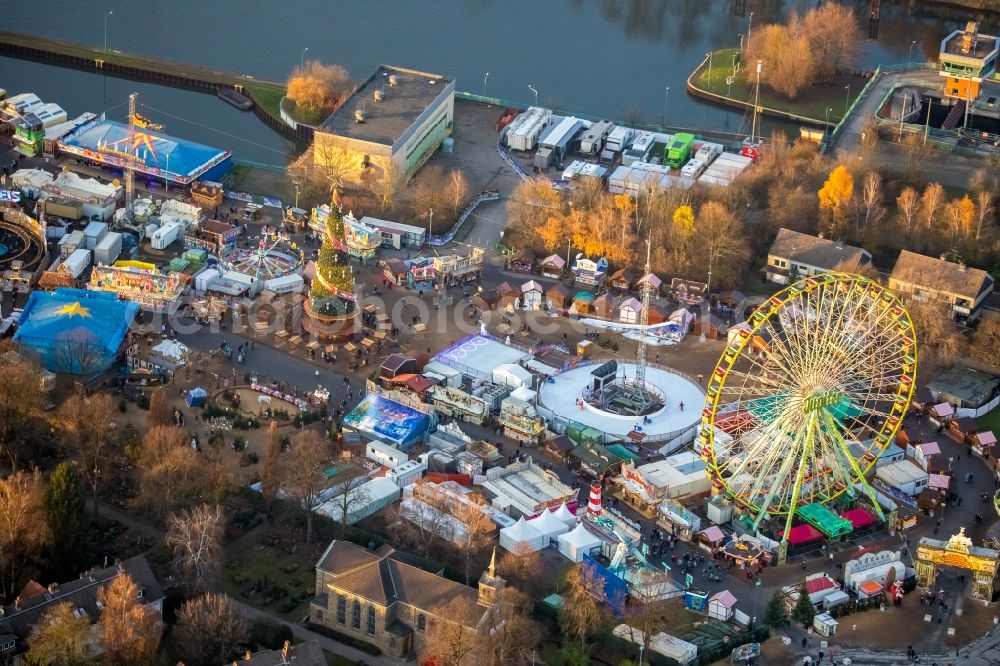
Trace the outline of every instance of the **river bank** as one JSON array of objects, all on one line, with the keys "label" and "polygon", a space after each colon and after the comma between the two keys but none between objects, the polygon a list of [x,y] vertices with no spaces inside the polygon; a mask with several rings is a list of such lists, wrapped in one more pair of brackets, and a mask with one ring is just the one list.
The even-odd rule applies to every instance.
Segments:
[{"label": "river bank", "polygon": [[278,82],[257,79],[249,75],[226,72],[190,64],[96,48],[82,44],[3,30],[0,34],[0,52],[20,58],[54,63],[62,66],[175,86],[201,90],[227,88],[242,92],[252,100],[254,113],[271,128],[290,138],[307,140],[309,132],[306,128],[294,129],[281,120],[279,106],[286,87]]},{"label": "river bank", "polygon": [[[843,74],[834,80],[808,87],[794,100],[789,100],[764,87],[759,92],[759,112],[763,115],[820,127],[833,127],[842,119],[868,79],[868,75]],[[705,101],[751,112],[754,107],[753,81],[745,77],[745,69],[749,64],[740,62],[740,49],[719,49],[707,55],[687,79],[686,88],[689,94]]]}]

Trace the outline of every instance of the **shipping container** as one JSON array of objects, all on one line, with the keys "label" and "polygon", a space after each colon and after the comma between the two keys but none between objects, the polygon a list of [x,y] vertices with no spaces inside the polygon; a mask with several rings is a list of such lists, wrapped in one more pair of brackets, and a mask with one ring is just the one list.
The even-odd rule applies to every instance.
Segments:
[{"label": "shipping container", "polygon": [[177,240],[183,230],[183,226],[180,222],[170,221],[157,229],[151,236],[151,244],[154,249],[162,250],[166,248]]},{"label": "shipping container", "polygon": [[507,126],[505,138],[506,145],[513,150],[526,151],[534,149],[541,132],[551,123],[552,114],[551,110],[538,107],[531,107],[519,115]]},{"label": "shipping container", "polygon": [[[585,126],[584,121],[571,116],[556,120],[557,116],[553,116],[550,126],[540,135],[538,141],[539,151],[548,147],[551,160],[544,166],[548,166],[554,162],[562,162],[570,144]],[[536,166],[538,166],[538,160],[536,160]]]},{"label": "shipping container", "polygon": [[62,261],[61,270],[68,273],[74,278],[78,278],[90,264],[91,260],[91,254],[90,250],[80,248],[76,250]]},{"label": "shipping container", "polygon": [[41,210],[48,217],[56,217],[74,221],[79,220],[83,212],[83,207],[81,203],[75,202],[65,199],[50,197],[46,197],[40,201]]}]

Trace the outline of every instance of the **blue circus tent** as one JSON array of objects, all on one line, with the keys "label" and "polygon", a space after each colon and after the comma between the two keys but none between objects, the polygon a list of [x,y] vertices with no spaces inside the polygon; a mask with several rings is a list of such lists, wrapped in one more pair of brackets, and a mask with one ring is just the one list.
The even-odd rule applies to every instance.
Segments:
[{"label": "blue circus tent", "polygon": [[204,407],[207,401],[207,393],[204,388],[196,387],[186,392],[185,401],[188,407]]},{"label": "blue circus tent", "polygon": [[74,374],[95,374],[105,371],[115,361],[129,327],[140,310],[136,303],[119,300],[116,294],[79,289],[61,288],[50,293],[38,291],[32,293],[25,307],[14,339],[26,349],[35,353],[48,371]]}]

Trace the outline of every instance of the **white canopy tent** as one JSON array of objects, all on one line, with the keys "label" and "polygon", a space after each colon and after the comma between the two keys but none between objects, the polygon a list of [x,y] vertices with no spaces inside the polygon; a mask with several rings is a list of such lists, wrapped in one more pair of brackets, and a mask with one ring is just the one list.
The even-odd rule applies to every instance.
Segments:
[{"label": "white canopy tent", "polygon": [[155,364],[168,370],[176,370],[186,365],[189,352],[188,347],[182,343],[178,341],[170,339],[165,339],[155,346],[150,351],[149,358],[150,362]]},{"label": "white canopy tent", "polygon": [[554,539],[561,534],[569,531],[570,527],[565,523],[552,514],[550,510],[545,510],[536,517],[528,521],[528,525],[536,529],[549,540]]},{"label": "white canopy tent", "polygon": [[522,517],[514,525],[500,530],[499,541],[501,547],[511,552],[515,552],[526,549],[530,552],[540,550],[548,544],[548,538],[533,527]]},{"label": "white canopy tent", "polygon": [[562,503],[553,513],[554,516],[572,528],[577,522],[577,518],[575,514],[567,508],[566,503]]},{"label": "white canopy tent", "polygon": [[573,530],[557,537],[559,551],[566,557],[574,562],[580,562],[585,554],[589,554],[594,550],[600,547],[601,541],[598,537],[585,528],[584,523],[579,523]]}]

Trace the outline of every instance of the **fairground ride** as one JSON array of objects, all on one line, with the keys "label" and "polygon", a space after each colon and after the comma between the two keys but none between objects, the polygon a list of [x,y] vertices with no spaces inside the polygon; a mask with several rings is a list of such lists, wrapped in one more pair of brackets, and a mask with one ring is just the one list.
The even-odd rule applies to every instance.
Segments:
[{"label": "fairground ride", "polygon": [[725,494],[742,508],[745,521],[753,532],[770,516],[782,527],[779,560],[784,560],[795,516],[829,537],[839,537],[850,532],[853,526],[827,506],[837,498],[866,496],[881,518],[883,513],[865,476],[894,437],[910,405],[916,379],[917,351],[912,320],[898,297],[865,276],[829,272],[798,281],[762,303],[729,342],[709,380],[700,433],[701,450],[717,494]]}]

